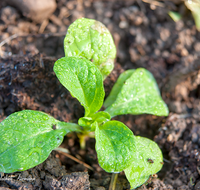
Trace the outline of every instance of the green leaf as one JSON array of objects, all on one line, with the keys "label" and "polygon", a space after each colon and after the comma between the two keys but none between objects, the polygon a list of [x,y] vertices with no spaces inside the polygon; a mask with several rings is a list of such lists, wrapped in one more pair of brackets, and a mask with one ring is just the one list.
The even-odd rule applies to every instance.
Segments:
[{"label": "green leaf", "polygon": [[65,129],[63,129],[63,122],[60,122],[47,114],[39,111],[24,110],[24,111],[17,112],[12,114],[0,123],[0,172],[9,173],[19,171],[23,171],[33,167],[41,163],[46,159],[53,149],[57,147],[62,143],[64,135],[69,132],[73,130],[73,125],[69,124],[69,129],[67,129],[67,124],[65,124]]},{"label": "green leaf", "polygon": [[89,126],[94,122],[92,118],[90,117],[82,117],[78,120],[78,124],[83,127],[85,127]]},{"label": "green leaf", "polygon": [[142,137],[137,136],[135,139],[136,151],[134,157],[130,166],[124,170],[126,176],[131,185],[132,190],[133,189],[141,185],[146,182],[149,178],[149,176],[156,173],[162,168],[163,164],[163,158],[162,153],[160,149],[157,144],[149,139]]},{"label": "green leaf", "polygon": [[98,160],[100,165],[105,171],[110,172],[120,172],[128,167],[129,167],[132,162],[135,151],[135,145],[134,136],[132,132],[127,126],[122,123],[118,121],[109,121],[104,124],[105,125],[100,126],[96,126],[95,134],[96,142],[96,146],[95,146],[97,153]]},{"label": "green leaf", "polygon": [[197,30],[200,31],[200,0],[194,0],[196,1],[192,0],[187,0],[189,1],[185,1],[185,4],[187,8],[191,10],[195,23]]},{"label": "green leaf", "polygon": [[102,76],[100,72],[96,66],[86,59],[81,57],[64,57],[58,60],[57,60],[54,66],[54,71],[59,80],[62,84],[64,86],[69,90],[72,96],[78,99],[80,103],[84,106],[85,110],[85,116],[87,116],[94,113],[100,109],[103,103],[104,98],[105,94],[103,86],[103,81]]},{"label": "green leaf", "polygon": [[99,125],[104,123],[110,120],[111,118],[110,114],[106,112],[102,111],[98,112],[90,116],[94,119],[93,120],[98,122],[99,124]]},{"label": "green leaf", "polygon": [[104,105],[106,108],[110,106],[110,105],[114,103],[118,95],[121,90],[124,83],[133,73],[136,70],[132,69],[129,69],[131,70],[128,70],[122,73],[117,80],[112,89],[109,95],[106,100],[105,99]]},{"label": "green leaf", "polygon": [[180,20],[181,18],[181,14],[177,13],[179,12],[169,11],[168,13],[171,18],[176,22]]},{"label": "green leaf", "polygon": [[125,82],[117,96],[116,101],[105,110],[106,111],[113,117],[117,115],[128,114],[140,114],[144,113],[156,115],[161,116],[167,116],[168,114],[168,109],[166,105],[162,99],[156,82],[153,76],[150,72],[145,69],[141,68],[135,70],[131,76]]},{"label": "green leaf", "polygon": [[100,124],[101,124],[110,120],[111,118],[111,117],[107,112],[101,111],[96,113],[95,113],[91,115],[89,116],[91,117],[83,117],[78,120],[78,124],[81,126],[86,127],[84,126],[89,126],[93,123],[96,122]]},{"label": "green leaf", "polygon": [[95,20],[91,19],[84,18],[80,18],[73,22],[68,29],[66,36],[64,40],[64,45],[65,55],[66,57],[71,56],[81,56],[86,58],[91,61],[98,67],[102,74],[104,79],[113,70],[114,64],[114,60],[116,56],[116,48],[111,35],[108,29],[101,23]]}]

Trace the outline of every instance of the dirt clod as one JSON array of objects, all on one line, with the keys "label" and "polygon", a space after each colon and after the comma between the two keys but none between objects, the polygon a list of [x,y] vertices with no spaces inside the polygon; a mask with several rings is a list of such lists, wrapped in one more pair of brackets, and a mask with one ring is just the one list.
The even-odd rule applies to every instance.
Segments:
[{"label": "dirt clod", "polygon": [[56,8],[56,4],[55,0],[42,0],[44,1],[36,0],[25,0],[27,1],[21,0],[8,0],[7,3],[15,7],[22,12],[22,14],[26,17],[31,19],[36,22],[40,22],[44,20],[50,16],[55,10]]},{"label": "dirt clod", "polygon": [[73,172],[75,173],[68,174],[63,176],[61,180],[58,180],[50,176],[46,176],[45,178],[45,182],[43,182],[43,184],[46,189],[59,190],[88,190],[90,189],[89,174],[88,176],[87,172]]}]

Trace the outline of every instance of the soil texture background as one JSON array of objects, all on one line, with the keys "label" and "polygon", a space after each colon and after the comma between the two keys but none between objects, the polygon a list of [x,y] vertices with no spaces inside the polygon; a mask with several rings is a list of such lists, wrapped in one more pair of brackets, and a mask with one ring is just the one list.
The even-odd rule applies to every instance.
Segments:
[{"label": "soil texture background", "polygon": [[[35,3],[36,9],[29,5],[24,5],[22,0],[9,0],[0,2],[0,122],[12,113],[26,109],[43,111],[62,121],[76,123],[84,114],[84,109],[59,82],[53,71],[53,65],[57,59],[64,56],[63,40],[70,24],[77,19],[83,17],[95,19],[105,24],[112,34],[117,48],[117,55],[114,69],[104,82],[106,98],[110,92],[119,75],[125,70],[142,67],[148,69],[155,77],[164,100],[168,106],[170,113],[168,117],[160,117],[149,115],[136,116],[132,115],[119,116],[115,118],[125,124],[137,135],[147,137],[157,142],[163,153],[164,159],[164,166],[158,174],[150,177],[149,183],[137,188],[141,190],[200,190],[200,67],[200,33],[196,29],[191,13],[187,10],[182,1],[153,1],[127,0],[122,1],[114,0],[107,1],[87,0],[71,0],[43,1],[43,5]],[[0,189],[4,190],[13,189],[42,189],[103,190],[108,189],[111,178],[111,174],[105,172],[98,164],[95,148],[95,139],[91,138],[86,139],[86,149],[81,151],[77,134],[73,133],[66,136],[61,146],[69,150],[68,154],[74,157],[67,156],[57,151],[53,151],[45,162],[29,170],[10,174],[0,174]],[[122,171],[118,178],[116,189],[121,190],[130,189],[130,185]],[[174,22],[168,15],[169,10],[180,12],[184,16],[180,21]]]}]

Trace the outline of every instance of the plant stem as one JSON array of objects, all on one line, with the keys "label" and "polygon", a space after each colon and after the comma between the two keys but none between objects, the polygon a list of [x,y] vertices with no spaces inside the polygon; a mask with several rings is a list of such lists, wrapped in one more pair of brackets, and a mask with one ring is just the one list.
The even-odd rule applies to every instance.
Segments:
[{"label": "plant stem", "polygon": [[70,132],[83,132],[83,128],[77,124],[73,123],[61,122],[59,122],[57,126],[57,129],[64,129],[66,132],[66,134]]},{"label": "plant stem", "polygon": [[80,144],[80,148],[83,150],[85,150],[86,144],[86,136],[88,135],[82,134],[77,134],[77,135],[79,139]]},{"label": "plant stem", "polygon": [[115,190],[116,186],[117,179],[118,177],[118,173],[112,173],[111,182],[110,183],[109,190]]}]

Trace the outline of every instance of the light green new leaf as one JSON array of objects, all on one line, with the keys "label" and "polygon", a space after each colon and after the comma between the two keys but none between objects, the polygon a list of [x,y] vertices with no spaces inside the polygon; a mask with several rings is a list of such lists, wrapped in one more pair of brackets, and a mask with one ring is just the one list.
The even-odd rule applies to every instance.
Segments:
[{"label": "light green new leaf", "polygon": [[100,124],[103,124],[101,123],[106,122],[110,120],[111,118],[111,117],[107,112],[101,111],[96,113],[95,113],[91,115],[89,116],[91,117],[81,117],[78,121],[78,123],[79,125],[84,127],[89,126],[93,123],[96,122]]},{"label": "light green new leaf", "polygon": [[161,116],[167,116],[168,114],[168,109],[166,105],[162,99],[156,82],[153,76],[150,72],[145,69],[141,68],[135,70],[131,76],[126,80],[117,96],[116,101],[105,110],[106,111],[113,117],[117,115],[128,114],[141,114],[145,113],[150,114]]},{"label": "light green new leaf", "polygon": [[96,146],[95,146],[97,154],[99,164],[105,171],[110,172],[120,172],[128,167],[132,162],[135,152],[135,143],[134,136],[132,132],[127,126],[122,123],[118,121],[109,121],[104,124],[105,125],[100,126],[96,126],[95,134],[96,142]]},{"label": "light green new leaf", "polygon": [[156,173],[162,168],[163,164],[163,158],[161,150],[155,142],[149,139],[142,137],[137,136],[135,139],[136,151],[132,163],[129,167],[124,170],[126,176],[131,185],[132,190],[133,189],[141,185],[146,182],[149,178],[149,176]]},{"label": "light green new leaf", "polygon": [[99,122],[97,123],[105,122],[109,121],[111,118],[111,117],[107,112],[101,111],[99,112],[98,112],[94,114],[93,114],[90,116],[94,119],[92,120]]},{"label": "light green new leaf", "polygon": [[59,146],[63,140],[64,135],[72,130],[73,130],[73,125],[69,124],[69,129],[67,129],[67,122],[63,128],[64,122],[60,122],[47,114],[39,111],[24,110],[24,111],[17,112],[12,114],[0,123],[0,172],[9,173],[19,171],[23,171],[33,167],[45,161],[53,149]]},{"label": "light green new leaf", "polygon": [[87,116],[94,113],[100,109],[103,103],[104,98],[105,94],[103,86],[103,81],[102,76],[98,68],[91,62],[84,58],[80,57],[64,57],[58,60],[57,60],[53,68],[55,73],[59,80],[62,84],[64,86],[69,90],[72,96],[78,99],[80,103],[84,106],[85,110],[85,116]]},{"label": "light green new leaf", "polygon": [[114,103],[118,95],[121,90],[124,83],[133,73],[136,70],[132,69],[129,69],[131,70],[128,70],[122,73],[117,80],[112,89],[109,95],[106,99],[104,103],[104,105],[106,108],[110,106],[110,105]]},{"label": "light green new leaf", "polygon": [[[89,126],[94,122],[92,118],[90,117],[81,117],[80,119],[79,117],[78,124],[83,127],[87,127]],[[87,129],[88,128],[86,128],[86,129]]]},{"label": "light green new leaf", "polygon": [[103,24],[98,21],[91,19],[84,18],[80,18],[73,22],[68,29],[66,36],[64,40],[64,45],[65,55],[66,57],[71,56],[81,56],[86,58],[91,61],[98,67],[102,74],[104,79],[113,70],[114,64],[114,60],[116,56],[116,48],[111,35],[109,31]]}]

